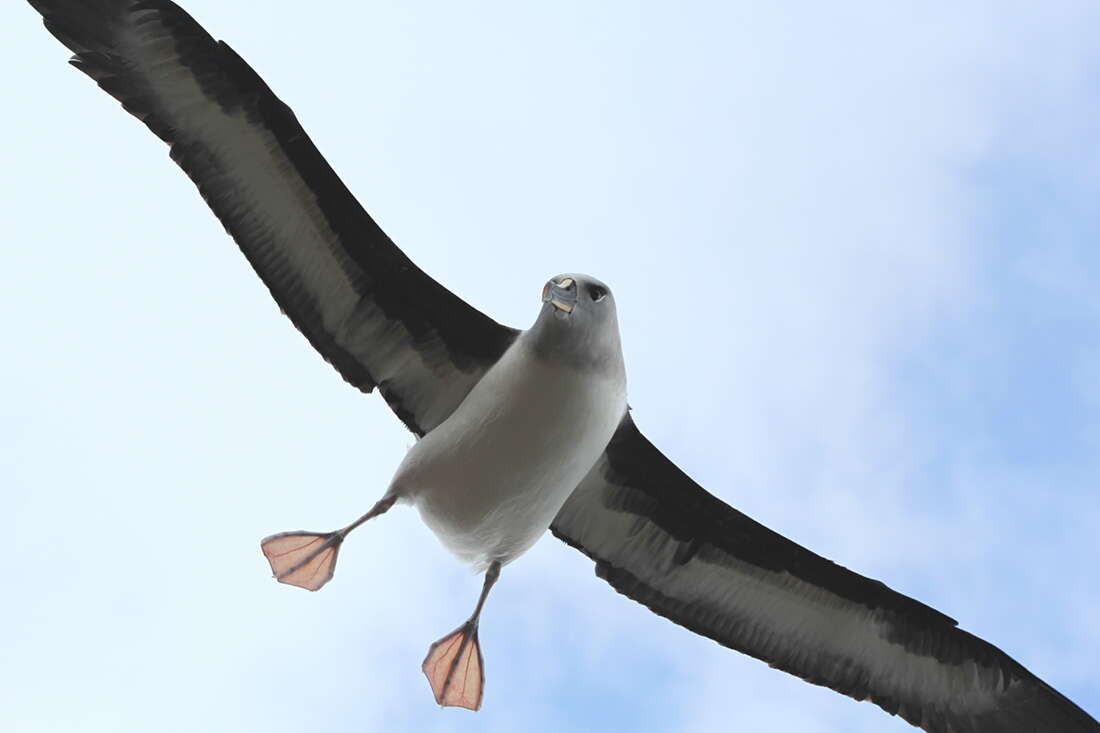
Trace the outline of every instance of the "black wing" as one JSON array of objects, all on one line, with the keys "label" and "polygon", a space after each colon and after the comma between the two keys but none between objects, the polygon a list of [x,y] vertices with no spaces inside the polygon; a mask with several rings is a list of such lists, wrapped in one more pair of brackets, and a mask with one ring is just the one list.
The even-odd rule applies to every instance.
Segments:
[{"label": "black wing", "polygon": [[1100,723],[996,647],[960,629],[952,619],[875,581],[847,570],[778,535],[710,495],[673,464],[639,432],[628,414],[598,464],[562,508],[551,528],[556,536],[596,560],[596,573],[620,592],[680,625],[815,684],[826,686],[859,700],[869,700],[918,727],[937,733],[1097,733]]},{"label": "black wing", "polygon": [[181,8],[166,0],[29,0],[44,17],[46,28],[76,54],[71,61],[171,146],[171,157],[184,169],[293,323],[349,383],[368,393],[376,387],[409,428],[421,436],[444,420],[513,341],[517,331],[497,324],[427,276],[398,249],[349,192],[302,129],[293,113],[228,45],[215,40]]}]

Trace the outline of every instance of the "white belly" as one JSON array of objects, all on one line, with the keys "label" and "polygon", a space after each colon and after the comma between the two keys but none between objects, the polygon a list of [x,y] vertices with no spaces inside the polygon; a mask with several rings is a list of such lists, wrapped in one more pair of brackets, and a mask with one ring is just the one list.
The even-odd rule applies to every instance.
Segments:
[{"label": "white belly", "polygon": [[626,410],[625,377],[621,374],[581,373],[567,366],[550,366],[528,349],[521,338],[487,374],[448,419],[413,446],[396,472],[390,491],[416,504],[423,520],[451,552],[480,568],[493,561],[510,562],[532,546],[549,526],[564,502],[601,455]]}]

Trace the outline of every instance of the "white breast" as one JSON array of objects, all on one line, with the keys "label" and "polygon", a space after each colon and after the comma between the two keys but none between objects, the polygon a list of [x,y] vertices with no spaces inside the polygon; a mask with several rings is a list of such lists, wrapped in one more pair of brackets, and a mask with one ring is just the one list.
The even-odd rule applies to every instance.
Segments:
[{"label": "white breast", "polygon": [[451,552],[480,568],[497,559],[506,564],[527,550],[547,529],[562,505],[604,450],[626,410],[625,378],[621,372],[610,374],[583,373],[567,366],[552,364],[535,355],[522,336],[474,388],[453,414],[412,448],[396,471],[390,491],[416,504],[424,521]]}]

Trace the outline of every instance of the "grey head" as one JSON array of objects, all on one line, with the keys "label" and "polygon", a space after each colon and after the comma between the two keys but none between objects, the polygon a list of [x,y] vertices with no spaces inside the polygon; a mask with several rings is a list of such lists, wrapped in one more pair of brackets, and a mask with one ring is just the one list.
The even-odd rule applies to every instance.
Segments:
[{"label": "grey head", "polygon": [[542,307],[535,322],[526,335],[535,352],[542,358],[583,370],[612,374],[622,374],[623,366],[620,339],[614,297],[607,285],[592,276],[576,273],[566,273],[551,278],[542,289]]}]

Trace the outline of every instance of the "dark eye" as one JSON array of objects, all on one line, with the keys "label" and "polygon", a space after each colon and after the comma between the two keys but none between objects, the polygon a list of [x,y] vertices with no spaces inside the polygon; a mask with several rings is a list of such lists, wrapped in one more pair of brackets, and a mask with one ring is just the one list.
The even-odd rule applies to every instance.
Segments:
[{"label": "dark eye", "polygon": [[589,290],[589,295],[593,301],[599,301],[603,299],[607,294],[607,290],[605,288],[598,286],[592,286]]}]

